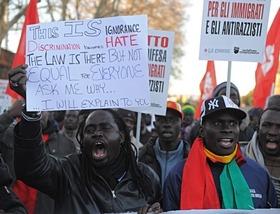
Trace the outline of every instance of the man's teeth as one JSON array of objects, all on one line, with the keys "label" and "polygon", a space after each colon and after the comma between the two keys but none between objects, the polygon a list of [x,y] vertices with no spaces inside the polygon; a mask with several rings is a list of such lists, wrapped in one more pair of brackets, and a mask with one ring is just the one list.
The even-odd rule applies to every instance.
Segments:
[{"label": "man's teeth", "polygon": [[232,142],[232,139],[224,138],[222,139],[220,139],[220,141],[227,142]]}]

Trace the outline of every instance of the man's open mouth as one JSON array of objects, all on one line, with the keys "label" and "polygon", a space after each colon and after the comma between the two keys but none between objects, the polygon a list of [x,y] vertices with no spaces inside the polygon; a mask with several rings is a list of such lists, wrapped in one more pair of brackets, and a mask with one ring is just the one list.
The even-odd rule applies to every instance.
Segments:
[{"label": "man's open mouth", "polygon": [[96,142],[93,148],[92,153],[93,157],[95,160],[99,160],[104,159],[107,155],[107,151],[103,142],[99,141],[97,142]]},{"label": "man's open mouth", "polygon": [[219,145],[224,148],[227,149],[227,148],[231,148],[233,145],[234,144],[233,139],[229,138],[222,138],[218,140]]},{"label": "man's open mouth", "polygon": [[267,141],[265,145],[266,145],[266,148],[270,150],[274,150],[278,148],[279,144],[278,146],[278,142],[274,141]]},{"label": "man's open mouth", "polygon": [[174,134],[172,132],[168,131],[163,131],[162,134],[162,136],[166,137],[170,137]]}]

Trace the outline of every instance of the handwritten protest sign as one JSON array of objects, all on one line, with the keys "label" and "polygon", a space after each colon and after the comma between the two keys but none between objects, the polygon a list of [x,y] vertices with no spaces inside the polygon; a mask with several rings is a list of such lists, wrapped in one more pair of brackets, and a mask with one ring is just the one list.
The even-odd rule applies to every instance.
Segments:
[{"label": "handwritten protest sign", "polygon": [[148,75],[148,64],[147,39],[148,33],[146,16],[128,16],[126,17],[117,17],[88,20],[83,20],[56,22],[32,25],[28,26],[27,31],[26,63],[28,64],[27,77],[27,109],[31,111],[38,110],[44,111],[57,110],[89,109],[150,106]]},{"label": "handwritten protest sign", "polygon": [[258,62],[262,61],[265,44],[266,35],[270,4],[270,0],[246,0],[242,1],[238,0],[218,0],[214,1],[208,0],[204,0],[202,24],[201,29],[200,52],[199,59],[212,60],[241,61],[256,61]]},{"label": "handwritten protest sign", "polygon": [[151,104],[149,107],[139,108],[132,108],[128,109],[138,112],[147,113],[159,115],[166,115],[166,105],[168,93],[169,79],[170,77],[172,60],[174,41],[174,32],[154,30],[149,30],[148,41],[148,56],[149,78],[149,87],[151,100]]},{"label": "handwritten protest sign", "polygon": [[10,95],[9,97],[6,93],[5,94],[8,83],[8,80],[0,79],[0,114],[4,112],[6,110],[12,105],[12,101],[10,97]]}]

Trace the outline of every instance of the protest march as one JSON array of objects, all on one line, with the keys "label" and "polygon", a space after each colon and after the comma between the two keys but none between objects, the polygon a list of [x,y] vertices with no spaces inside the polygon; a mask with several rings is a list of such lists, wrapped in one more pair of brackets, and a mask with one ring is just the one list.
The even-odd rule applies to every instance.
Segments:
[{"label": "protest march", "polygon": [[[190,213],[221,214],[246,213],[250,214],[267,213],[280,213],[280,67],[279,62],[280,40],[280,2],[276,0],[203,0],[199,5],[202,20],[196,20],[197,25],[185,28],[184,24],[192,20],[192,0],[156,1],[94,1],[85,0],[61,1],[14,0],[0,2],[2,13],[0,17],[0,127],[0,213],[46,214],[65,213],[75,214],[98,213]],[[255,84],[246,95],[241,87],[250,85],[245,63],[237,81],[233,77],[238,72],[235,67],[239,62],[255,64]],[[187,51],[206,67],[201,71],[202,77],[197,83],[198,67],[183,67],[188,64]],[[191,37],[187,37],[197,26],[201,33],[194,36],[200,41],[195,50],[184,47],[184,36],[189,44],[193,42]],[[197,94],[176,85],[176,79],[182,79],[186,75],[190,81]],[[227,64],[226,78],[222,79],[216,68],[221,60]],[[179,88],[180,94],[170,93],[173,87]]]}]

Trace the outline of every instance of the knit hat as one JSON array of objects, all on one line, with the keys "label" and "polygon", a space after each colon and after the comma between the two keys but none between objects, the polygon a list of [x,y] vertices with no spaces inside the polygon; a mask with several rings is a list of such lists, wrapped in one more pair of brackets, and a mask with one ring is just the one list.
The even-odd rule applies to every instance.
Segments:
[{"label": "knit hat", "polygon": [[280,95],[272,95],[274,96],[270,96],[268,100],[267,105],[265,109],[279,109],[280,111]]},{"label": "knit hat", "polygon": [[186,114],[194,114],[195,110],[195,108],[193,106],[189,105],[184,105],[182,108],[183,113]]},{"label": "knit hat", "polygon": [[167,109],[170,109],[176,111],[179,115],[180,118],[183,119],[184,115],[182,111],[181,105],[179,103],[172,101],[167,101]]},{"label": "knit hat", "polygon": [[[221,96],[220,92],[224,89],[226,89],[227,82],[223,82],[221,83],[215,87],[213,91],[212,96],[213,97]],[[240,96],[239,91],[237,87],[234,83],[231,82],[230,85],[231,89],[235,89],[237,92],[239,102],[240,104]]]},{"label": "knit hat", "polygon": [[221,112],[228,112],[237,117],[240,121],[246,117],[246,113],[237,106],[231,99],[227,97],[222,95],[222,96],[211,98],[204,101],[202,106],[201,113],[201,123],[210,115],[214,113]]}]

